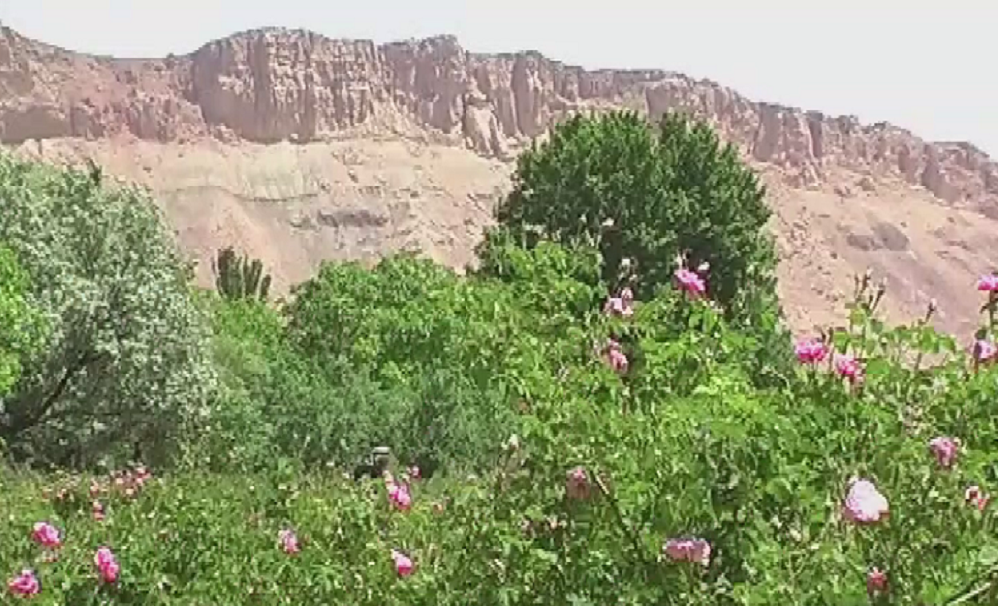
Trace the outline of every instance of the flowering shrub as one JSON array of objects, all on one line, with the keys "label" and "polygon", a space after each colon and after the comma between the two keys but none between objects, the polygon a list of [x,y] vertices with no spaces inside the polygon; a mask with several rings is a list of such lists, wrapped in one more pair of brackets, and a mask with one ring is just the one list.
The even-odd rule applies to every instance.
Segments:
[{"label": "flowering shrub", "polygon": [[[749,270],[680,263],[656,277],[657,291],[631,289],[626,280],[601,284],[599,252],[541,242],[525,251],[494,237],[487,272],[462,279],[428,262],[402,256],[388,258],[371,271],[354,264],[328,264],[280,311],[258,302],[200,298],[214,326],[211,376],[221,380],[210,407],[169,419],[160,469],[120,463],[137,436],[124,427],[120,443],[93,442],[94,452],[106,453],[84,472],[0,466],[0,577],[6,582],[3,603],[189,605],[295,604],[407,605],[530,604],[823,605],[997,603],[998,537],[992,496],[998,485],[994,276],[981,278],[984,323],[972,343],[961,343],[932,329],[933,306],[910,326],[886,327],[875,314],[885,291],[861,277],[844,326],[832,326],[793,344],[766,322],[750,327],[715,301],[718,286]],[[187,401],[179,382],[168,407]],[[384,459],[360,465],[373,447]],[[729,283],[731,304],[747,304]],[[103,428],[89,437],[115,440]],[[45,420],[43,433],[63,426]]]}]

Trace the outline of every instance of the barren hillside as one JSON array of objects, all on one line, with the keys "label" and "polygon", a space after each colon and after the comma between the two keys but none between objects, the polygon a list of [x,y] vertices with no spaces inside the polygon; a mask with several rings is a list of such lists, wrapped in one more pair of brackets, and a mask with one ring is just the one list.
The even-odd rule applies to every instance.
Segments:
[{"label": "barren hillside", "polygon": [[978,274],[998,264],[998,165],[970,144],[929,143],[900,128],[751,101],[720,85],[662,71],[609,70],[591,71],[558,63],[533,52],[489,56],[468,52],[449,36],[379,45],[368,41],[333,40],[314,33],[274,29],[246,32],[209,43],[189,55],[145,60],[100,58],[55,48],[3,29],[0,33],[0,140],[23,153],[63,162],[92,157],[115,174],[151,187],[185,246],[199,261],[199,279],[211,282],[209,256],[217,248],[231,243],[263,259],[273,272],[279,291],[307,277],[323,258],[375,258],[386,251],[414,247],[458,268],[467,263],[495,200],[505,191],[515,152],[557,120],[574,112],[627,106],[655,116],[668,109],[683,109],[708,120],[760,170],[769,186],[781,256],[781,289],[792,324],[801,331],[837,318],[852,286],[852,274],[870,267],[890,281],[890,311],[896,319],[920,314],[931,297],[940,300],[940,325],[966,337],[974,327],[978,303],[971,290]]}]

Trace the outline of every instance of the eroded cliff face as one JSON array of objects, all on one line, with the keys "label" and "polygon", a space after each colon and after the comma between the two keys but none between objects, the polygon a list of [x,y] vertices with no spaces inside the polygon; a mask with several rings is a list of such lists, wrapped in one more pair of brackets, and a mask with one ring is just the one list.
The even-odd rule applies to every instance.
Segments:
[{"label": "eroded cliff face", "polygon": [[6,144],[60,137],[99,138],[125,134],[157,142],[187,141],[201,137],[269,143],[280,141],[304,142],[358,135],[418,136],[468,146],[480,154],[504,158],[559,119],[576,112],[625,107],[657,116],[670,109],[683,109],[709,121],[751,160],[779,167],[788,181],[799,186],[822,182],[828,170],[844,169],[876,178],[890,178],[926,188],[943,202],[998,218],[998,164],[969,144],[929,143],[903,129],[886,124],[864,126],[853,117],[836,117],[748,100],[726,86],[662,71],[588,70],[561,64],[533,52],[499,55],[468,53],[451,36],[378,45],[370,41],[333,40],[307,31],[272,29],[249,31],[209,43],[189,55],[155,60],[107,59],[66,51],[24,38],[6,27],[0,36],[0,140]]}]

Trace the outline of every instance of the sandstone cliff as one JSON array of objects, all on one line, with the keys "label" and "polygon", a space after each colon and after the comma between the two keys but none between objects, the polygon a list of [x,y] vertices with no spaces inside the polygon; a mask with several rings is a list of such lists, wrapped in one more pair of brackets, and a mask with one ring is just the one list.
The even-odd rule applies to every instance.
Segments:
[{"label": "sandstone cliff", "polygon": [[680,107],[710,121],[751,160],[779,167],[782,176],[796,186],[821,183],[829,170],[843,169],[881,179],[894,179],[925,188],[944,203],[998,218],[998,164],[968,143],[927,143],[906,130],[884,123],[866,127],[852,117],[836,117],[749,100],[721,85],[662,71],[587,70],[558,63],[533,52],[486,56],[465,51],[452,36],[378,45],[369,41],[334,40],[303,30],[259,29],[212,41],[189,55],[150,60],[111,59],[82,55],[36,42],[5,28],[0,32],[0,142],[12,143],[61,137],[99,138],[125,134],[157,142],[187,141],[201,137],[269,143],[285,140],[298,143],[350,136],[401,135],[468,145],[480,154],[503,158],[558,119],[570,113],[624,106],[656,115]]},{"label": "sandstone cliff", "polygon": [[415,250],[458,269],[470,262],[495,202],[509,187],[514,153],[556,121],[574,112],[625,107],[655,115],[677,107],[709,120],[745,154],[767,183],[779,255],[779,289],[791,326],[800,332],[841,320],[855,274],[870,268],[888,281],[887,317],[902,322],[922,314],[930,298],[939,299],[938,326],[967,338],[977,326],[980,301],[971,293],[977,275],[998,266],[998,179],[994,162],[968,144],[931,144],[890,125],[862,126],[857,120],[753,102],[720,85],[661,71],[586,70],[561,64],[533,52],[487,56],[467,52],[451,37],[377,45],[372,42],[334,40],[309,32],[270,29],[247,32],[211,42],[191,54],[151,60],[101,58],[54,48],[0,29],[0,140],[24,155],[62,163],[92,158],[114,175],[150,187],[183,248],[197,261],[199,283],[212,285],[211,260],[218,248],[231,245],[262,260],[273,276],[276,295],[310,276],[324,259],[375,260],[389,251]]}]

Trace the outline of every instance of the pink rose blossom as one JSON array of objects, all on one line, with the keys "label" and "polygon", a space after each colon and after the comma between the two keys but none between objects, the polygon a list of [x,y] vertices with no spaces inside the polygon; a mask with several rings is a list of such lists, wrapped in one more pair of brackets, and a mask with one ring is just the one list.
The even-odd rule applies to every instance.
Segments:
[{"label": "pink rose blossom", "polygon": [[889,505],[887,500],[869,480],[859,478],[852,483],[844,503],[844,514],[846,518],[857,524],[872,524],[878,522],[889,515]]},{"label": "pink rose blossom", "polygon": [[977,283],[977,287],[978,291],[987,292],[998,292],[998,275],[992,274],[984,275],[980,277]]},{"label": "pink rose blossom", "polygon": [[45,522],[37,522],[33,528],[32,537],[34,541],[47,548],[54,549],[59,548],[62,543],[58,530],[53,526]]},{"label": "pink rose blossom", "polygon": [[989,494],[982,492],[979,486],[973,485],[968,488],[965,493],[965,500],[970,504],[976,507],[982,512],[987,506],[991,498]]},{"label": "pink rose blossom", "polygon": [[400,484],[393,482],[388,487],[388,498],[390,503],[398,509],[402,511],[408,511],[411,506],[411,496],[408,487],[404,484]]},{"label": "pink rose blossom", "polygon": [[632,316],[634,312],[632,303],[634,299],[633,291],[628,287],[624,287],[616,297],[609,297],[604,306],[604,313],[608,315],[613,315],[627,317]]},{"label": "pink rose blossom", "polygon": [[94,561],[102,581],[111,584],[115,583],[119,577],[120,567],[112,551],[106,547],[100,547],[95,554]]},{"label": "pink rose blossom", "polygon": [[144,485],[152,476],[151,471],[150,473],[146,467],[140,465],[135,469],[134,474],[134,482],[140,487]]},{"label": "pink rose blossom", "polygon": [[603,354],[607,363],[613,370],[619,374],[625,374],[629,366],[629,360],[621,349],[621,344],[611,338],[605,346]]},{"label": "pink rose blossom", "polygon": [[834,365],[837,373],[851,382],[855,382],[862,378],[863,372],[862,366],[860,362],[852,356],[847,354],[835,355]]},{"label": "pink rose blossom", "polygon": [[618,349],[612,349],[608,351],[608,360],[611,367],[615,371],[622,374],[627,372],[629,362],[625,354]]},{"label": "pink rose blossom", "polygon": [[806,364],[815,364],[824,360],[827,356],[829,352],[829,348],[823,341],[816,339],[799,340],[795,345],[795,353],[799,362]]},{"label": "pink rose blossom", "polygon": [[8,581],[8,590],[15,595],[25,597],[30,597],[38,594],[41,589],[40,583],[32,570],[24,568],[18,576]]},{"label": "pink rose blossom", "polygon": [[591,491],[591,487],[588,473],[584,467],[580,466],[572,469],[567,472],[566,487],[566,492],[569,498],[575,500],[583,500],[589,498]]},{"label": "pink rose blossom", "polygon": [[981,339],[976,341],[973,350],[973,354],[976,361],[982,363],[989,362],[998,357],[998,347],[990,340]]},{"label": "pink rose blossom", "polygon": [[929,443],[929,448],[935,456],[939,465],[945,469],[949,469],[954,463],[960,450],[960,440],[953,438],[944,436],[940,436],[932,439]]},{"label": "pink rose blossom", "polygon": [[404,554],[394,549],[391,552],[391,556],[393,560],[397,574],[402,577],[406,577],[412,574],[414,570],[414,565],[411,559]]},{"label": "pink rose blossom", "polygon": [[604,314],[612,316],[617,316],[628,317],[633,315],[633,308],[629,302],[624,300],[622,297],[609,297],[604,306]]},{"label": "pink rose blossom", "polygon": [[871,596],[882,593],[886,593],[888,589],[888,579],[887,574],[876,567],[874,567],[869,570],[867,577],[867,586],[868,594]]},{"label": "pink rose blossom", "polygon": [[708,567],[711,554],[711,546],[707,540],[696,538],[682,538],[680,539],[669,539],[663,546],[663,553],[669,558],[675,561],[687,561],[697,563]]},{"label": "pink rose blossom", "polygon": [[296,534],[291,529],[282,529],[278,534],[278,538],[282,549],[286,554],[293,555],[297,554],[301,551]]},{"label": "pink rose blossom", "polygon": [[675,278],[680,289],[689,294],[695,298],[702,296],[706,291],[706,285],[703,279],[697,273],[685,268],[680,268],[675,271]]}]

